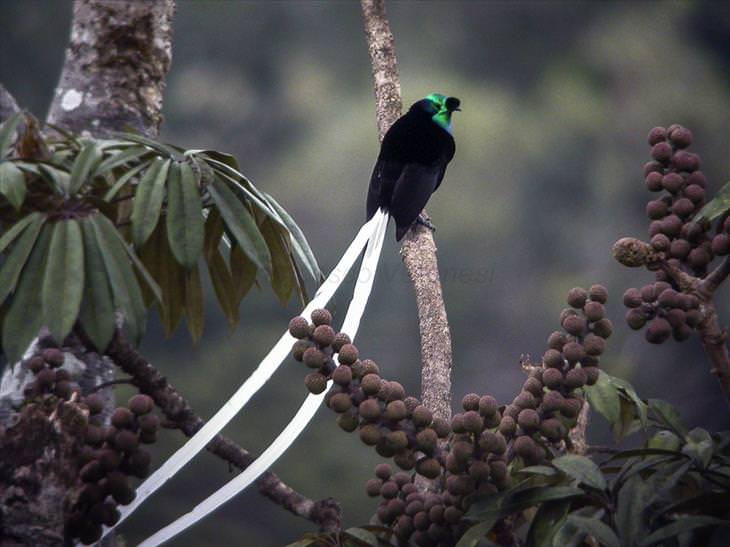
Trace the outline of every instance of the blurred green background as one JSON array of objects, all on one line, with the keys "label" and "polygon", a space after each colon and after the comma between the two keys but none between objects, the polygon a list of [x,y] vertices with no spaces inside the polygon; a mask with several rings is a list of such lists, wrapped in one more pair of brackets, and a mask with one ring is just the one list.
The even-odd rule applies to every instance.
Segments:
[{"label": "blurred green background", "polygon": [[[604,368],[633,382],[642,397],[663,397],[678,407],[691,425],[717,429],[730,426],[726,406],[697,340],[654,347],[623,323],[622,292],[650,281],[649,273],[624,269],[611,259],[611,244],[622,235],[645,236],[647,225],[641,165],[648,160],[647,133],[652,126],[681,123],[691,128],[713,191],[727,181],[730,116],[730,6],[722,2],[402,2],[387,4],[397,49],[404,101],[407,105],[435,90],[461,98],[463,109],[453,124],[458,149],[444,183],[428,207],[435,225],[444,292],[452,331],[454,356],[454,402],[470,391],[492,394],[509,403],[524,379],[518,364],[521,354],[541,355],[571,286],[603,282],[610,290],[609,313],[615,324]],[[303,228],[325,271],[332,267],[363,221],[366,187],[378,148],[369,63],[357,2],[297,2],[180,1],[175,18],[173,60],[166,93],[163,138],[186,147],[223,149],[238,156],[244,173],[283,204]],[[230,331],[208,291],[205,337],[193,348],[183,327],[167,341],[153,316],[142,350],[205,418],[213,413],[257,364],[298,309],[293,301],[284,309],[267,286],[243,301],[241,325]],[[43,117],[60,71],[72,8],[67,0],[2,0],[0,79],[26,108]],[[332,413],[324,410],[274,469],[289,484],[312,498],[334,496],[342,503],[346,525],[366,523],[376,504],[364,496],[364,485],[379,457],[336,427]],[[362,353],[377,360],[388,377],[401,381],[412,394],[420,390],[418,331],[413,297],[391,230],[358,342]],[[253,488],[171,543],[179,546],[284,545],[312,528],[264,499]],[[234,475],[225,463],[203,453],[120,528],[132,545],[189,509]],[[305,397],[302,367],[289,362],[224,432],[256,454],[274,438]],[[158,463],[182,442],[181,435],[167,432],[153,449]],[[607,427],[595,416],[590,440],[608,442]],[[346,289],[336,297],[333,310],[340,322],[349,297]],[[723,317],[730,322],[730,305],[722,304]]]}]

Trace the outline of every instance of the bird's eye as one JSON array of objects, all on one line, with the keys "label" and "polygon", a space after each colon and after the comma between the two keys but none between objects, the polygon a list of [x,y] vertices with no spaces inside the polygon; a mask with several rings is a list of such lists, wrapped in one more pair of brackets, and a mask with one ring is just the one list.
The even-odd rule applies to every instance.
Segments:
[{"label": "bird's eye", "polygon": [[460,106],[460,100],[454,97],[450,97],[446,99],[445,104],[447,110],[452,111],[458,110]]}]

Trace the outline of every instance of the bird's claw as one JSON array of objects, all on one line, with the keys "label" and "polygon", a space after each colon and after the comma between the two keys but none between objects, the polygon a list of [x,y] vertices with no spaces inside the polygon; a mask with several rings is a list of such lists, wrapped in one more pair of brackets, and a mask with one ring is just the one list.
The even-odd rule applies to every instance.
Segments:
[{"label": "bird's claw", "polygon": [[420,214],[417,218],[415,223],[423,226],[435,233],[436,229],[435,225],[431,222],[430,218],[423,214]]}]

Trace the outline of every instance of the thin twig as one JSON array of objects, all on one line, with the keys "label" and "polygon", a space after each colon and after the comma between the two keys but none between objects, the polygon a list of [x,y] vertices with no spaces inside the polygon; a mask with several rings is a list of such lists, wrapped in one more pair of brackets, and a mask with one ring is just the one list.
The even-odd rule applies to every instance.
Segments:
[{"label": "thin twig", "polygon": [[125,379],[117,379],[101,383],[88,391],[89,394],[114,385],[124,384],[133,385],[133,381],[130,377]]},{"label": "thin twig", "polygon": [[586,434],[590,406],[588,402],[584,401],[577,419],[577,422],[574,428],[572,428],[569,435],[570,439],[570,443],[568,452],[577,455],[586,455],[588,448]]},{"label": "thin twig", "polygon": [[705,277],[699,285],[698,289],[703,295],[712,296],[721,284],[730,274],[730,257],[725,257],[719,266]]}]

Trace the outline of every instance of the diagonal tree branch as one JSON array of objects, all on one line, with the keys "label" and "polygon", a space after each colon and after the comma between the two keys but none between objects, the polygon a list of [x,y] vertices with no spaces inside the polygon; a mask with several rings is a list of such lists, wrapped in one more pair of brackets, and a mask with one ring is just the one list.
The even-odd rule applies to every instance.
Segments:
[{"label": "diagonal tree branch", "polygon": [[[145,359],[135,350],[117,333],[106,353],[121,369],[132,377],[132,382],[141,392],[151,396],[165,416],[170,421],[188,437],[192,437],[205,423],[194,411],[182,395]],[[316,501],[309,499],[291,488],[272,472],[268,471],[257,480],[258,489],[263,495],[292,513],[315,523],[324,531],[331,532],[339,529],[341,509],[333,498]],[[218,434],[207,447],[207,450],[240,469],[248,467],[255,459],[250,453],[229,439]]]},{"label": "diagonal tree branch", "polygon": [[[401,256],[415,291],[418,313],[421,342],[422,374],[422,403],[433,411],[434,416],[449,420],[451,416],[451,379],[452,355],[450,331],[441,288],[435,244],[432,232],[423,226],[414,225],[408,233],[401,248]],[[361,0],[366,38],[371,59],[376,105],[376,113],[380,139],[382,141],[387,130],[400,115],[402,106],[393,35],[390,30],[383,0]]]}]

